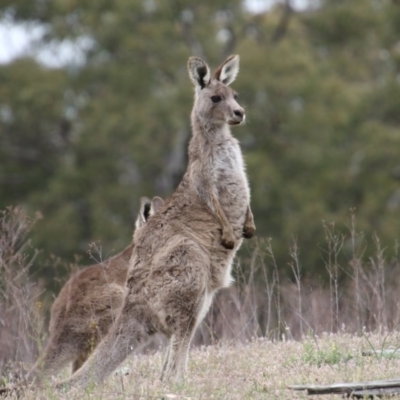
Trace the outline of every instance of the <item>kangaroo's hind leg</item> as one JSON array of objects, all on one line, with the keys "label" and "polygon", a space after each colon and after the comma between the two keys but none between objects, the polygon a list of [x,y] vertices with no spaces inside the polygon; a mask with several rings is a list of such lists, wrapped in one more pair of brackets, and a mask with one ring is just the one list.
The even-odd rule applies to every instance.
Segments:
[{"label": "kangaroo's hind leg", "polygon": [[130,353],[147,339],[148,335],[145,322],[137,320],[133,311],[131,314],[131,304],[127,301],[109,332],[82,366],[70,378],[58,383],[56,386],[60,389],[71,386],[83,388],[88,387],[91,383],[96,384],[101,382],[115,370],[120,364]]},{"label": "kangaroo's hind leg", "polygon": [[185,332],[181,332],[174,334],[171,336],[169,345],[161,376],[161,380],[165,380],[174,379],[179,380],[183,378],[186,372],[187,366],[188,357],[188,353],[191,341],[194,333],[194,329],[190,329]]},{"label": "kangaroo's hind leg", "polygon": [[100,342],[102,337],[106,335],[108,328],[112,323],[111,321],[106,323],[104,328],[100,330],[97,324],[89,323],[90,329],[81,335],[85,338],[79,342],[79,349],[74,360],[72,364],[72,373],[74,373],[83,365]]},{"label": "kangaroo's hind leg", "polygon": [[72,373],[76,372],[85,362],[89,357],[91,353],[90,350],[86,350],[88,351],[83,351],[79,353],[75,359],[72,364]]},{"label": "kangaroo's hind leg", "polygon": [[186,242],[178,245],[172,249],[165,258],[165,263],[162,268],[164,272],[162,281],[163,293],[156,297],[156,303],[164,305],[161,313],[167,316],[165,322],[171,335],[167,356],[163,368],[161,377],[163,380],[183,378],[186,372],[189,348],[196,328],[207,312],[213,296],[207,295],[206,285],[207,279],[207,270],[206,266],[208,261],[203,251],[195,244]]},{"label": "kangaroo's hind leg", "polygon": [[27,374],[25,378],[25,383],[33,381],[33,380],[38,383],[45,378],[56,374],[69,363],[73,361],[79,353],[79,348],[76,344],[80,341],[67,336],[64,334],[54,336],[50,338],[43,354],[36,362]]}]

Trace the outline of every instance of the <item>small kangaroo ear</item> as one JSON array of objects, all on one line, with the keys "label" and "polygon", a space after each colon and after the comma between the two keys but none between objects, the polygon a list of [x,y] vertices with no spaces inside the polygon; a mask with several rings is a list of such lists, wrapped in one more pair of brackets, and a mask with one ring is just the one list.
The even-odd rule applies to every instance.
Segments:
[{"label": "small kangaroo ear", "polygon": [[141,197],[140,202],[140,210],[135,223],[135,228],[138,229],[144,225],[150,215],[151,206],[151,202],[149,198],[145,197]]},{"label": "small kangaroo ear", "polygon": [[236,78],[239,71],[239,55],[230,55],[225,61],[216,71],[214,74],[214,78],[226,85],[230,85]]},{"label": "small kangaroo ear", "polygon": [[158,212],[159,210],[165,203],[163,199],[157,196],[154,196],[151,202],[150,215],[151,216]]},{"label": "small kangaroo ear", "polygon": [[192,81],[196,87],[202,89],[209,84],[211,75],[210,70],[207,64],[201,59],[197,57],[190,57],[188,61],[188,69],[189,75]]}]

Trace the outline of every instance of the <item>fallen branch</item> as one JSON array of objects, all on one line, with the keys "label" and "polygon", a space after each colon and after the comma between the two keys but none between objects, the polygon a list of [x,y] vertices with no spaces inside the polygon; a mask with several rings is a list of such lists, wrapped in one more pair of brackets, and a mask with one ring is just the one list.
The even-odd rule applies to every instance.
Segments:
[{"label": "fallen branch", "polygon": [[[365,396],[369,396],[373,392],[375,396],[391,394],[400,394],[400,379],[391,379],[393,380],[371,381],[365,382],[339,383],[328,385],[296,385],[288,386],[288,388],[298,391],[302,390],[306,390],[308,395],[338,394],[345,394],[350,397],[353,396],[357,398]],[[390,388],[390,393],[388,391]]]}]

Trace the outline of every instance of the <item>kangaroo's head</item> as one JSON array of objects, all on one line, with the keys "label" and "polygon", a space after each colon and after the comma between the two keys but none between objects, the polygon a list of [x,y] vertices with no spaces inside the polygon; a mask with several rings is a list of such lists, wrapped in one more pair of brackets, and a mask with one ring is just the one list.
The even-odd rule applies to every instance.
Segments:
[{"label": "kangaroo's head", "polygon": [[222,124],[237,125],[245,122],[245,114],[244,109],[237,103],[237,93],[228,86],[235,80],[239,70],[239,55],[231,55],[225,61],[211,76],[210,70],[206,62],[197,57],[190,57],[188,63],[188,69],[190,77],[195,86],[195,101],[192,113],[192,118],[199,118],[200,121],[210,123],[216,125],[224,125]]},{"label": "kangaroo's head", "polygon": [[136,236],[141,229],[146,223],[149,217],[150,217],[158,212],[160,208],[164,205],[164,200],[156,195],[152,200],[146,197],[142,197],[140,200],[140,208],[135,224],[135,231],[133,237],[134,242],[136,237]]}]

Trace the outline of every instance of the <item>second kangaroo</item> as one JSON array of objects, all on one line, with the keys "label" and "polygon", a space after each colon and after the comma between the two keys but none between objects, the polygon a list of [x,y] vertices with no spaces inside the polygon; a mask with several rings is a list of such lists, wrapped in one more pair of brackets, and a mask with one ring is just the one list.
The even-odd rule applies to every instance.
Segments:
[{"label": "second kangaroo", "polygon": [[145,197],[141,197],[140,211],[135,224],[135,230],[132,243],[119,254],[103,262],[84,268],[73,275],[64,286],[52,306],[49,330],[49,339],[43,354],[37,361],[24,378],[15,384],[0,388],[0,395],[21,392],[27,384],[35,380],[35,385],[40,384],[43,378],[56,374],[67,364],[72,362],[72,372],[77,371],[108,331],[123,304],[125,296],[125,282],[131,256],[138,234],[149,218],[153,216],[164,203],[160,197],[154,197],[151,201]]},{"label": "second kangaroo", "polygon": [[163,379],[183,377],[186,369],[189,346],[195,330],[206,314],[217,291],[230,285],[232,260],[244,237],[250,238],[255,230],[250,204],[250,193],[240,146],[230,131],[230,126],[242,124],[245,119],[245,112],[237,101],[237,95],[229,86],[236,78],[239,68],[239,57],[235,55],[229,57],[212,75],[207,64],[199,58],[191,57],[188,62],[189,75],[195,86],[195,99],[191,116],[192,136],[189,147],[189,161],[187,170],[176,191],[160,210],[143,227],[138,234],[127,277],[127,293],[120,313],[107,335],[84,365],[67,380],[59,383],[58,387],[73,386],[86,387],[91,383],[101,382],[122,362],[131,351],[156,332],[163,332],[170,340],[162,372]]}]

